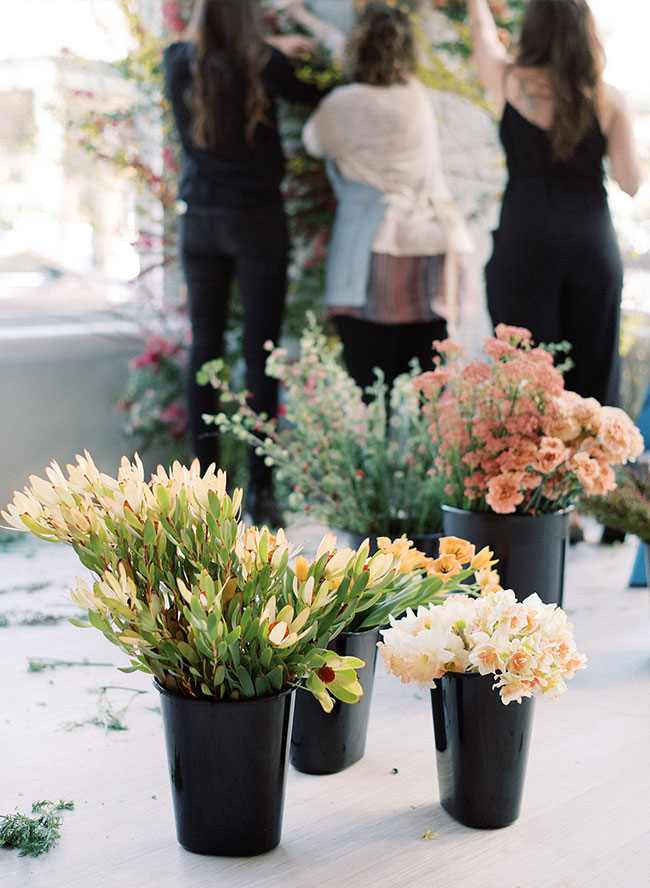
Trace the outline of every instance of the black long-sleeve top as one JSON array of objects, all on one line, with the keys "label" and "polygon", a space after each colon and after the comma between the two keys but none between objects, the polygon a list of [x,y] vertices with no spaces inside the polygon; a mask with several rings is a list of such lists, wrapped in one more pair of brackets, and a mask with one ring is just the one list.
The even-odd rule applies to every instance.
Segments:
[{"label": "black long-sleeve top", "polygon": [[285,162],[277,124],[277,99],[281,98],[296,104],[314,106],[327,91],[305,83],[296,77],[289,59],[274,47],[270,47],[270,56],[260,76],[269,101],[264,120],[257,125],[252,144],[247,144],[243,134],[244,124],[243,96],[232,96],[232,118],[239,122],[238,135],[209,149],[197,148],[190,136],[191,116],[185,97],[192,78],[190,64],[195,45],[184,41],[167,46],[164,55],[165,85],[182,145],[183,163],[178,195],[190,208],[211,209],[222,207],[240,207],[272,203],[280,199],[280,184],[285,172]]}]

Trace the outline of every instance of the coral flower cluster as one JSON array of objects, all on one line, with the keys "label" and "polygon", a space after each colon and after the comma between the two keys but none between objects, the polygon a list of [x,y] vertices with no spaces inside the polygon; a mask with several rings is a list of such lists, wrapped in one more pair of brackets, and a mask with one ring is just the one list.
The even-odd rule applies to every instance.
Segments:
[{"label": "coral flower cluster", "polygon": [[435,688],[435,681],[447,672],[464,672],[495,676],[494,688],[498,690],[504,704],[541,695],[558,698],[566,689],[565,682],[586,665],[586,658],[576,650],[572,627],[563,610],[552,604],[544,604],[535,593],[520,603],[512,590],[496,589],[476,599],[462,594],[450,596],[442,604],[422,606],[398,620],[391,620],[391,627],[382,631],[383,639],[378,646],[387,669],[405,682],[416,681],[420,687]]},{"label": "coral flower cluster", "polygon": [[448,340],[434,343],[439,353],[434,370],[423,373],[413,382],[424,399],[424,411],[430,421],[429,430],[437,454],[432,471],[445,479],[444,503],[477,511],[491,510],[498,513],[556,512],[574,503],[580,496],[601,495],[617,486],[613,467],[637,458],[645,449],[641,433],[622,409],[600,405],[598,401],[564,389],[564,381],[550,351],[533,345],[529,330],[499,324],[495,337],[484,341],[485,360],[465,361],[463,348]]}]

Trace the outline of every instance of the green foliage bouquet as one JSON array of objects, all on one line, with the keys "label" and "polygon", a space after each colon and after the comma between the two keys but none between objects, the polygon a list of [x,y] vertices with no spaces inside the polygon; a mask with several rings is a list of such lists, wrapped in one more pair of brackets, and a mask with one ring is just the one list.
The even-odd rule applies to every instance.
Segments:
[{"label": "green foliage bouquet", "polygon": [[80,578],[71,593],[73,601],[87,611],[89,623],[130,656],[131,664],[123,670],[151,672],[160,685],[175,695],[221,700],[260,697],[303,682],[328,712],[333,707],[332,695],[345,702],[355,702],[362,692],[355,670],[365,664],[356,658],[338,656],[326,646],[341,630],[386,622],[390,613],[436,599],[447,577],[433,574],[425,579],[426,560],[405,539],[370,556],[367,539],[359,549],[336,549],[336,537],[327,533],[311,562],[293,552],[282,530],[273,536],[267,528],[247,527],[238,519],[243,491],[226,492],[226,473],[211,468],[201,477],[198,460],[188,468],[176,463],[167,473],[161,466],[147,483],[139,457],[132,464],[124,457],[116,479],[99,471],[87,453],[64,473],[54,461],[46,471],[47,479],[30,475],[30,486],[17,493],[2,516],[13,528],[28,530],[41,539],[69,544],[96,578],[92,588]]},{"label": "green foliage bouquet", "polygon": [[605,494],[582,498],[578,507],[580,512],[592,516],[602,525],[637,536],[643,543],[650,544],[650,468],[646,462],[624,466],[618,471],[616,488]]},{"label": "green foliage bouquet", "polygon": [[299,342],[298,356],[293,360],[284,348],[271,348],[266,373],[281,381],[283,398],[278,420],[269,420],[251,411],[245,394],[234,394],[223,380],[223,366],[219,361],[205,365],[199,377],[203,383],[215,385],[224,401],[230,400],[236,406],[232,413],[203,418],[223,431],[256,448],[275,469],[275,478],[291,510],[353,533],[392,536],[439,532],[442,528],[440,505],[441,490],[438,478],[429,473],[435,456],[421,399],[412,384],[418,369],[397,378],[390,391],[380,375],[368,391],[368,402],[339,359],[341,347],[337,340],[329,340],[311,314]]}]

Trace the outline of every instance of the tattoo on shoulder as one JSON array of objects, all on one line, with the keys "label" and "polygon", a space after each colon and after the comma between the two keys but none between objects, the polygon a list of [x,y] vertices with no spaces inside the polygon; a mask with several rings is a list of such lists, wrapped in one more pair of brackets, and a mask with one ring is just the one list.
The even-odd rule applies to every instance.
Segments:
[{"label": "tattoo on shoulder", "polygon": [[529,91],[528,84],[523,80],[519,80],[518,83],[517,100],[520,105],[527,113],[531,118],[539,109],[539,102],[535,94]]}]

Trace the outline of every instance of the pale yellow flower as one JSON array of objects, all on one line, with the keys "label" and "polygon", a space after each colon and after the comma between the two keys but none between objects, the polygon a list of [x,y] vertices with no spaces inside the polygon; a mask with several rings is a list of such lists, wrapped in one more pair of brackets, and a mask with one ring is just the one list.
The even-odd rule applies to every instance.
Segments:
[{"label": "pale yellow flower", "polygon": [[486,567],[490,567],[498,561],[494,557],[494,552],[487,546],[486,546],[473,556],[470,562],[470,568],[475,571],[478,571]]},{"label": "pale yellow flower", "polygon": [[487,586],[493,586],[499,584],[500,580],[499,574],[496,570],[492,570],[487,566],[475,571],[475,575],[476,581],[483,591]]},{"label": "pale yellow flower", "polygon": [[387,537],[377,537],[377,543],[378,549],[386,554],[392,554],[399,559],[399,563],[398,568],[400,572],[405,574],[424,567],[431,561],[424,553],[414,548],[413,542],[404,535],[401,537],[392,541]]},{"label": "pale yellow flower", "polygon": [[329,530],[322,539],[318,547],[315,560],[317,561],[321,558],[323,554],[328,553],[335,549],[337,540],[337,537]]},{"label": "pale yellow flower", "polygon": [[440,538],[439,549],[440,556],[447,555],[453,555],[457,561],[463,564],[471,561],[475,554],[475,545],[463,539],[452,536],[449,536]]},{"label": "pale yellow flower", "polygon": [[323,577],[332,580],[339,579],[346,571],[350,563],[356,555],[356,551],[348,547],[346,547],[338,551],[335,551],[325,566],[323,573]]},{"label": "pale yellow flower", "polygon": [[102,613],[106,612],[106,607],[96,594],[92,591],[84,580],[80,578],[76,578],[77,586],[70,590],[70,596],[72,601],[80,607],[88,611],[94,611]]},{"label": "pale yellow flower", "polygon": [[309,564],[307,560],[304,556],[296,556],[294,563],[294,571],[298,582],[303,583],[307,578]]},{"label": "pale yellow flower", "polygon": [[450,554],[444,554],[430,563],[427,568],[427,576],[436,576],[444,580],[463,571],[462,565],[454,555]]}]

